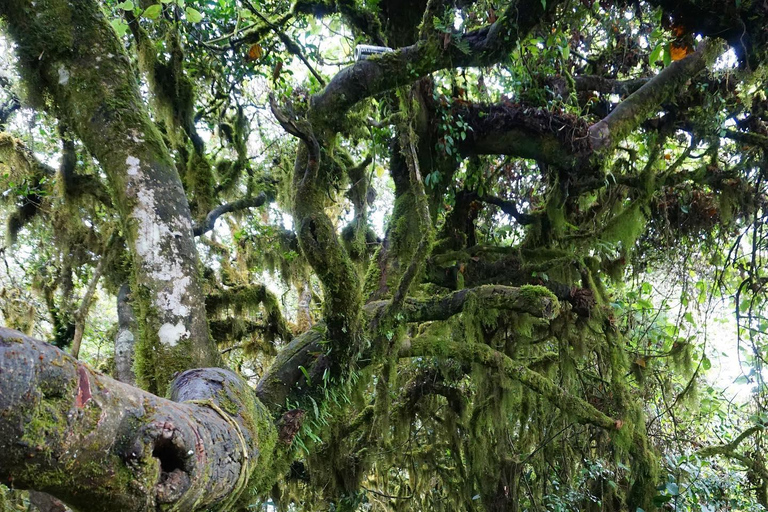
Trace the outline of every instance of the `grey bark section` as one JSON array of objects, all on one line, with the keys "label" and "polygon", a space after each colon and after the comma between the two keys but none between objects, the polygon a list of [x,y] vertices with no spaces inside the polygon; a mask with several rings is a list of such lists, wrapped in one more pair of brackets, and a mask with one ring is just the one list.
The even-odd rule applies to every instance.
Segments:
[{"label": "grey bark section", "polygon": [[245,382],[233,373],[222,369],[200,369],[182,373],[172,385],[171,400],[161,398],[99,374],[53,346],[8,329],[0,328],[0,481],[20,489],[32,488],[51,494],[77,509],[99,512],[138,511],[154,510],[163,505],[168,509],[188,511],[229,508],[247,486],[249,478],[264,469],[257,467],[261,450],[271,455],[276,433],[266,411],[255,398]]},{"label": "grey bark section", "polygon": [[40,512],[70,512],[70,509],[64,505],[61,501],[50,495],[45,493],[34,491],[30,491],[29,496],[30,503]]},{"label": "grey bark section", "polygon": [[120,381],[131,385],[135,385],[136,378],[133,370],[135,338],[138,326],[136,318],[131,304],[130,289],[129,284],[123,284],[118,293],[117,300],[118,330],[115,339],[115,353],[116,373],[115,377]]}]

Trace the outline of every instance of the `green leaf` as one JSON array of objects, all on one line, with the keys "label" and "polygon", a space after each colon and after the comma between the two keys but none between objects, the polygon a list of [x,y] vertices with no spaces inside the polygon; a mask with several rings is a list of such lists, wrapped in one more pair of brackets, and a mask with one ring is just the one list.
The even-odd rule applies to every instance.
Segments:
[{"label": "green leaf", "polygon": [[186,7],[185,10],[187,20],[191,23],[198,23],[202,21],[202,14],[197,10],[191,7]]},{"label": "green leaf", "polygon": [[669,46],[669,44],[665,44],[664,46],[663,59],[664,65],[665,67],[670,65],[672,61],[671,58],[671,54]]},{"label": "green leaf", "polygon": [[705,356],[702,360],[702,367],[705,371],[710,369],[712,365],[712,364],[708,357]]},{"label": "green leaf", "polygon": [[659,59],[661,55],[661,53],[663,49],[663,43],[662,45],[661,43],[656,45],[656,46],[651,53],[649,57],[649,64],[653,66]]},{"label": "green leaf", "polygon": [[673,482],[668,482],[666,485],[666,490],[673,496],[677,496],[679,493],[679,488],[677,484]]},{"label": "green leaf", "polygon": [[300,365],[299,368],[304,375],[308,386],[311,386],[311,379],[309,374],[306,368],[305,367]]},{"label": "green leaf", "polygon": [[135,7],[135,6],[132,0],[126,0],[116,5],[116,8],[121,9],[127,11],[132,11]]},{"label": "green leaf", "polygon": [[109,22],[120,37],[124,36],[128,31],[129,27],[123,20],[119,19],[114,19]]},{"label": "green leaf", "polygon": [[651,309],[654,307],[653,306],[652,302],[646,299],[641,299],[637,301],[637,305],[642,309]]},{"label": "green leaf", "polygon": [[739,306],[739,311],[743,313],[749,311],[751,304],[751,300],[748,298],[742,300]]},{"label": "green leaf", "polygon": [[141,16],[151,19],[157,19],[160,15],[162,11],[162,4],[153,4],[145,9]]},{"label": "green leaf", "polygon": [[[313,405],[313,410],[315,417],[316,418],[320,417],[320,414],[318,405],[316,401],[310,396],[309,398]],[[302,368],[303,370],[303,367],[299,367]]]}]

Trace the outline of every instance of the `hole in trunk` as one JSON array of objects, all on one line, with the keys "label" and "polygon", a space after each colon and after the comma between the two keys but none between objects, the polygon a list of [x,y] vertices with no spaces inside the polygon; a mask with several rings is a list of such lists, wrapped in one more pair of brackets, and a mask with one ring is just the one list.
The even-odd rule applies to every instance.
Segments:
[{"label": "hole in trunk", "polygon": [[153,451],[153,457],[159,460],[161,472],[160,471],[159,480],[155,486],[156,496],[159,503],[173,503],[179,499],[190,486],[190,479],[186,462],[188,459],[183,447],[173,443],[170,439],[161,438],[156,440]]},{"label": "hole in trunk", "polygon": [[160,461],[161,468],[161,472],[164,476],[178,469],[179,470],[185,471],[184,458],[184,454],[181,453],[178,447],[174,446],[170,440],[160,439],[156,441],[152,455]]}]

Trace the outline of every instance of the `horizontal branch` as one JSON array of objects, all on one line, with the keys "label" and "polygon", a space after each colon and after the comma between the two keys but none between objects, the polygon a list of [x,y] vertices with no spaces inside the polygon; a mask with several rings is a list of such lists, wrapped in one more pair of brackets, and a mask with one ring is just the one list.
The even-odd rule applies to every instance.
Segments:
[{"label": "horizontal branch", "polygon": [[512,217],[521,225],[530,225],[537,222],[538,216],[519,212],[516,201],[506,200],[498,197],[485,195],[487,196],[478,196],[476,200],[497,206],[506,214]]},{"label": "horizontal branch", "polygon": [[200,510],[230,506],[246,488],[249,478],[259,470],[258,464],[270,460],[275,436],[274,427],[265,410],[241,378],[224,369],[201,369],[184,372],[176,378],[171,388],[170,401],[99,374],[53,346],[8,329],[0,328],[0,481],[22,489],[32,488],[49,493],[82,510],[113,512],[164,509],[170,506],[175,510]]},{"label": "horizontal branch", "polygon": [[452,43],[445,47],[443,37],[428,37],[413,45],[358,62],[340,71],[322,91],[312,97],[311,104],[315,119],[324,121],[331,126],[338,126],[346,112],[359,101],[399,86],[407,85],[431,73],[442,69],[475,66],[485,66],[501,61],[516,46],[520,39],[545,19],[547,13],[553,11],[563,0],[551,0],[545,3],[538,0],[515,0],[493,24],[465,34],[453,36]]},{"label": "horizontal branch", "polygon": [[[536,317],[550,319],[556,317],[559,311],[559,304],[557,298],[546,288],[539,286],[530,286],[514,287],[494,285],[488,285],[475,288],[460,290],[444,296],[427,299],[406,298],[401,312],[406,322],[419,322],[445,320],[461,312],[469,305],[485,309],[498,309],[509,310],[530,314]],[[390,301],[375,301],[368,303],[365,307],[366,312],[374,316],[380,311],[388,307]]]},{"label": "horizontal branch", "polygon": [[[270,368],[258,383],[256,391],[257,397],[268,407],[272,409],[278,409],[286,405],[286,399],[298,391],[306,391],[313,381],[320,382],[327,365],[326,351],[323,346],[326,336],[324,324],[317,324],[313,328],[298,336],[286,346],[281,349]],[[304,388],[300,383],[307,383]]]},{"label": "horizontal branch", "polygon": [[242,199],[221,205],[208,213],[204,221],[194,227],[194,236],[199,236],[213,229],[216,221],[221,215],[242,210],[262,206],[268,199],[266,192],[262,192],[256,196]]},{"label": "horizontal branch", "polygon": [[463,154],[501,154],[533,159],[563,168],[575,167],[580,158],[587,156],[591,153],[588,137],[588,124],[577,117],[558,115],[547,110],[533,108],[507,102],[493,105],[463,104],[453,109],[454,117],[461,119],[472,128],[466,132],[466,140],[458,141],[459,149]]},{"label": "horizontal branch", "polygon": [[725,135],[726,138],[748,145],[755,146],[765,149],[768,149],[768,136],[757,133],[749,132],[744,132],[733,130],[726,130]]},{"label": "horizontal branch", "polygon": [[734,454],[735,451],[743,441],[755,434],[762,433],[766,428],[760,424],[749,428],[744,431],[732,441],[729,443],[706,447],[699,450],[695,453],[700,457],[710,457],[716,455],[722,455],[728,457]]},{"label": "horizontal branch", "polygon": [[432,356],[450,358],[466,363],[478,363],[501,371],[510,378],[517,381],[542,396],[564,412],[572,416],[580,423],[591,424],[604,429],[615,430],[621,428],[622,422],[608,416],[584,400],[569,393],[544,376],[528,368],[524,363],[516,361],[484,344],[479,343],[471,344],[442,340],[436,342],[431,339],[417,337],[411,341],[410,346],[406,343],[401,352],[401,357],[425,357]]}]

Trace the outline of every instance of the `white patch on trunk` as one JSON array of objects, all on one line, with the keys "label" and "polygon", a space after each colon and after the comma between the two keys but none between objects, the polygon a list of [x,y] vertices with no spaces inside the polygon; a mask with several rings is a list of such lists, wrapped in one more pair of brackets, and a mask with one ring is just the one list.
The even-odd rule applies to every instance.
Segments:
[{"label": "white patch on trunk", "polygon": [[[173,347],[181,336],[190,336],[185,327],[191,308],[185,303],[192,277],[185,273],[176,240],[182,237],[182,232],[186,227],[191,232],[191,222],[183,217],[173,218],[163,223],[157,214],[157,202],[154,189],[143,186],[141,175],[137,179],[131,180],[130,186],[139,190],[136,194],[137,203],[132,215],[137,229],[136,250],[146,270],[148,277],[154,281],[153,290],[153,304],[166,322],[160,329],[161,338],[165,344]],[[135,163],[138,175],[138,159],[130,160],[134,157],[128,157],[127,162],[129,166]]]},{"label": "white patch on trunk", "polygon": [[175,325],[168,323],[162,325],[158,332],[158,336],[161,343],[170,347],[175,347],[182,338],[189,338],[189,333],[181,320]]},{"label": "white patch on trunk", "polygon": [[161,308],[173,312],[176,316],[186,317],[189,313],[189,308],[182,303],[186,293],[186,289],[191,279],[187,276],[180,279],[172,280],[171,291],[169,292],[165,290],[159,294],[156,301],[156,305]]},{"label": "white patch on trunk", "polygon": [[59,85],[67,85],[70,77],[70,73],[69,72],[64,66],[65,65],[60,65],[58,69],[59,80],[58,81]]},{"label": "white patch on trunk", "polygon": [[144,142],[143,133],[139,132],[138,130],[132,129],[131,129],[129,133],[130,133],[129,137],[134,142],[138,144],[142,143]]},{"label": "white patch on trunk", "polygon": [[126,159],[126,165],[128,165],[127,174],[133,176],[139,175],[140,168],[139,170],[140,161],[138,158],[129,155]]}]

